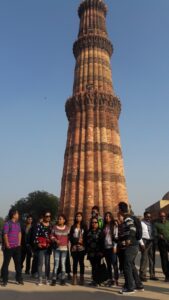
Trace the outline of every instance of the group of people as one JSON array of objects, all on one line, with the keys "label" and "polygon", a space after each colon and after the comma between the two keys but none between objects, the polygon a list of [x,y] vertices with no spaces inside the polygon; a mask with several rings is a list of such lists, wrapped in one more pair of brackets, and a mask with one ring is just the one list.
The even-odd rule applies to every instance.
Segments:
[{"label": "group of people", "polygon": [[[45,268],[45,284],[55,286],[59,277],[61,285],[66,285],[66,272],[73,285],[84,285],[85,263],[85,255],[90,262],[91,266],[91,286],[96,286],[102,282],[107,286],[119,286],[119,275],[121,272],[124,276],[124,285],[120,293],[123,294],[131,294],[135,292],[144,290],[143,282],[148,280],[147,275],[147,268],[149,263],[150,280],[159,280],[155,275],[155,252],[157,243],[160,253],[162,268],[165,277],[165,281],[169,283],[169,262],[168,258],[169,244],[169,223],[164,212],[160,212],[160,220],[154,223],[151,220],[151,215],[148,211],[144,213],[144,218],[141,222],[135,217],[130,214],[128,205],[124,202],[120,202],[118,206],[118,211],[117,218],[114,218],[111,212],[106,212],[103,219],[100,215],[98,206],[92,207],[91,217],[88,226],[85,223],[82,212],[77,212],[74,219],[72,226],[68,228],[66,217],[62,214],[58,215],[56,224],[52,225],[50,211],[45,211],[39,221],[35,224],[31,215],[27,216],[24,226],[21,226],[19,220],[19,211],[10,209],[8,220],[4,223],[2,240],[3,262],[1,269],[1,274],[2,286],[6,286],[8,282],[8,269],[11,258],[13,258],[16,272],[16,283],[20,285],[24,284],[22,272],[25,260],[25,273],[33,276],[37,279],[37,283],[40,287],[44,283],[43,276],[43,265]],[[141,251],[140,270],[138,271],[135,265],[135,260],[139,250]],[[50,263],[50,259],[53,252],[54,264],[51,277]],[[71,274],[70,253],[72,257],[72,262],[73,276],[69,275]],[[80,274],[79,280],[77,276],[79,264]],[[100,268],[104,266],[103,259],[106,263],[106,269]]]}]

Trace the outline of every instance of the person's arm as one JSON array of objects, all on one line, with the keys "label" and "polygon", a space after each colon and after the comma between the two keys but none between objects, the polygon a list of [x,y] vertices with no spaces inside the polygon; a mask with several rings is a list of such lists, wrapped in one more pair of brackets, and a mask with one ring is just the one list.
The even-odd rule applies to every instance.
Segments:
[{"label": "person's arm", "polygon": [[4,234],[4,240],[5,248],[9,248],[8,249],[10,248],[8,237],[8,234]]},{"label": "person's arm", "polygon": [[4,241],[5,248],[9,248],[8,249],[10,248],[8,236],[9,232],[9,224],[7,221],[4,225],[3,230],[4,235],[3,233]]},{"label": "person's arm", "polygon": [[21,246],[21,242],[22,236],[21,230],[18,235],[18,246]]}]

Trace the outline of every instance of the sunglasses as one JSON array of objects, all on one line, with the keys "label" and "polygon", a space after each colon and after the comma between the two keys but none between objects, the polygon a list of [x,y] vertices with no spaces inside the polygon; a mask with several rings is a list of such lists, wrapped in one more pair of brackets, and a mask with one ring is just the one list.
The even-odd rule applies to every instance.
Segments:
[{"label": "sunglasses", "polygon": [[92,222],[92,224],[98,224],[98,222]]},{"label": "sunglasses", "polygon": [[51,217],[51,215],[45,215],[45,217]]}]

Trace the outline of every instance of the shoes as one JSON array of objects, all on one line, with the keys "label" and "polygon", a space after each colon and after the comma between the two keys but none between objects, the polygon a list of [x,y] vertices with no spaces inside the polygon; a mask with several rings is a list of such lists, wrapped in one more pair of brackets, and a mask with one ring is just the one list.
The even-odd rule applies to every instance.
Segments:
[{"label": "shoes", "polygon": [[72,285],[77,285],[77,274],[73,274]]},{"label": "shoes", "polygon": [[25,271],[26,276],[27,275],[30,275],[30,271]]},{"label": "shoes", "polygon": [[67,280],[71,281],[72,279],[72,277],[70,273],[68,273],[67,278]]},{"label": "shoes", "polygon": [[115,284],[114,280],[109,279],[109,280],[105,282],[105,286],[107,287],[111,287]]},{"label": "shoes", "polygon": [[83,286],[84,284],[84,275],[81,274],[80,277],[79,285]]},{"label": "shoes", "polygon": [[45,281],[45,285],[48,285],[49,287],[50,283],[50,280],[46,279]]},{"label": "shoes", "polygon": [[115,282],[114,286],[119,287],[119,283],[118,280],[115,280]]},{"label": "shoes", "polygon": [[147,282],[147,278],[145,277],[140,277],[140,280],[143,282]]},{"label": "shoes", "polygon": [[2,282],[1,286],[4,287],[6,287],[7,286],[7,282]]},{"label": "shoes", "polygon": [[38,273],[33,273],[31,276],[32,278],[37,279],[38,279]]},{"label": "shoes", "polygon": [[43,284],[42,278],[39,278],[39,280],[37,284],[38,286],[42,286]]},{"label": "shoes", "polygon": [[91,281],[89,284],[89,286],[97,287],[98,285],[95,281]]},{"label": "shoes", "polygon": [[56,279],[53,279],[51,283],[51,286],[56,286]]},{"label": "shoes", "polygon": [[66,284],[64,279],[61,279],[60,284],[61,286],[65,286]]},{"label": "shoes", "polygon": [[136,287],[135,290],[135,291],[139,291],[144,292],[144,286],[138,286],[140,287]]},{"label": "shoes", "polygon": [[15,282],[17,283],[15,284],[20,285],[24,285],[24,284],[23,280],[20,280]]},{"label": "shoes", "polygon": [[125,288],[123,288],[119,293],[124,295],[128,295],[136,293],[135,292],[135,290],[129,290]]},{"label": "shoes", "polygon": [[156,281],[160,280],[156,277],[154,277],[156,276],[150,277],[150,280]]}]

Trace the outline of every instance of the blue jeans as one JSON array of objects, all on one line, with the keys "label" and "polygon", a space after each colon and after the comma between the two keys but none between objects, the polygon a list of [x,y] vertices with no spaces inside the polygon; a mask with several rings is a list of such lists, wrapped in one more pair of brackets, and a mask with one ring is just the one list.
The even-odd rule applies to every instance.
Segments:
[{"label": "blue jeans", "polygon": [[56,251],[55,249],[53,253],[54,255],[54,264],[53,275],[53,279],[55,280],[57,276],[57,271],[59,267],[59,263],[61,260],[61,278],[64,279],[65,279],[65,265],[66,261],[67,251],[63,250],[56,249]]},{"label": "blue jeans", "polygon": [[43,265],[45,260],[45,278],[48,279],[49,279],[50,275],[50,254],[48,249],[42,249],[44,250],[39,250],[38,253],[38,275],[39,279],[41,279],[43,274],[42,271]]},{"label": "blue jeans", "polygon": [[135,260],[138,253],[138,246],[128,246],[124,251],[124,271],[125,283],[125,287],[129,290],[134,290],[135,286],[137,288],[142,287],[142,283],[139,277],[138,272],[135,265]]},{"label": "blue jeans", "polygon": [[114,274],[114,279],[117,281],[119,277],[118,270],[117,258],[117,254],[113,253],[112,252],[112,248],[108,249],[105,249],[104,252],[106,262],[109,276],[110,281],[111,280],[113,279],[112,272],[112,266],[113,264]]}]

